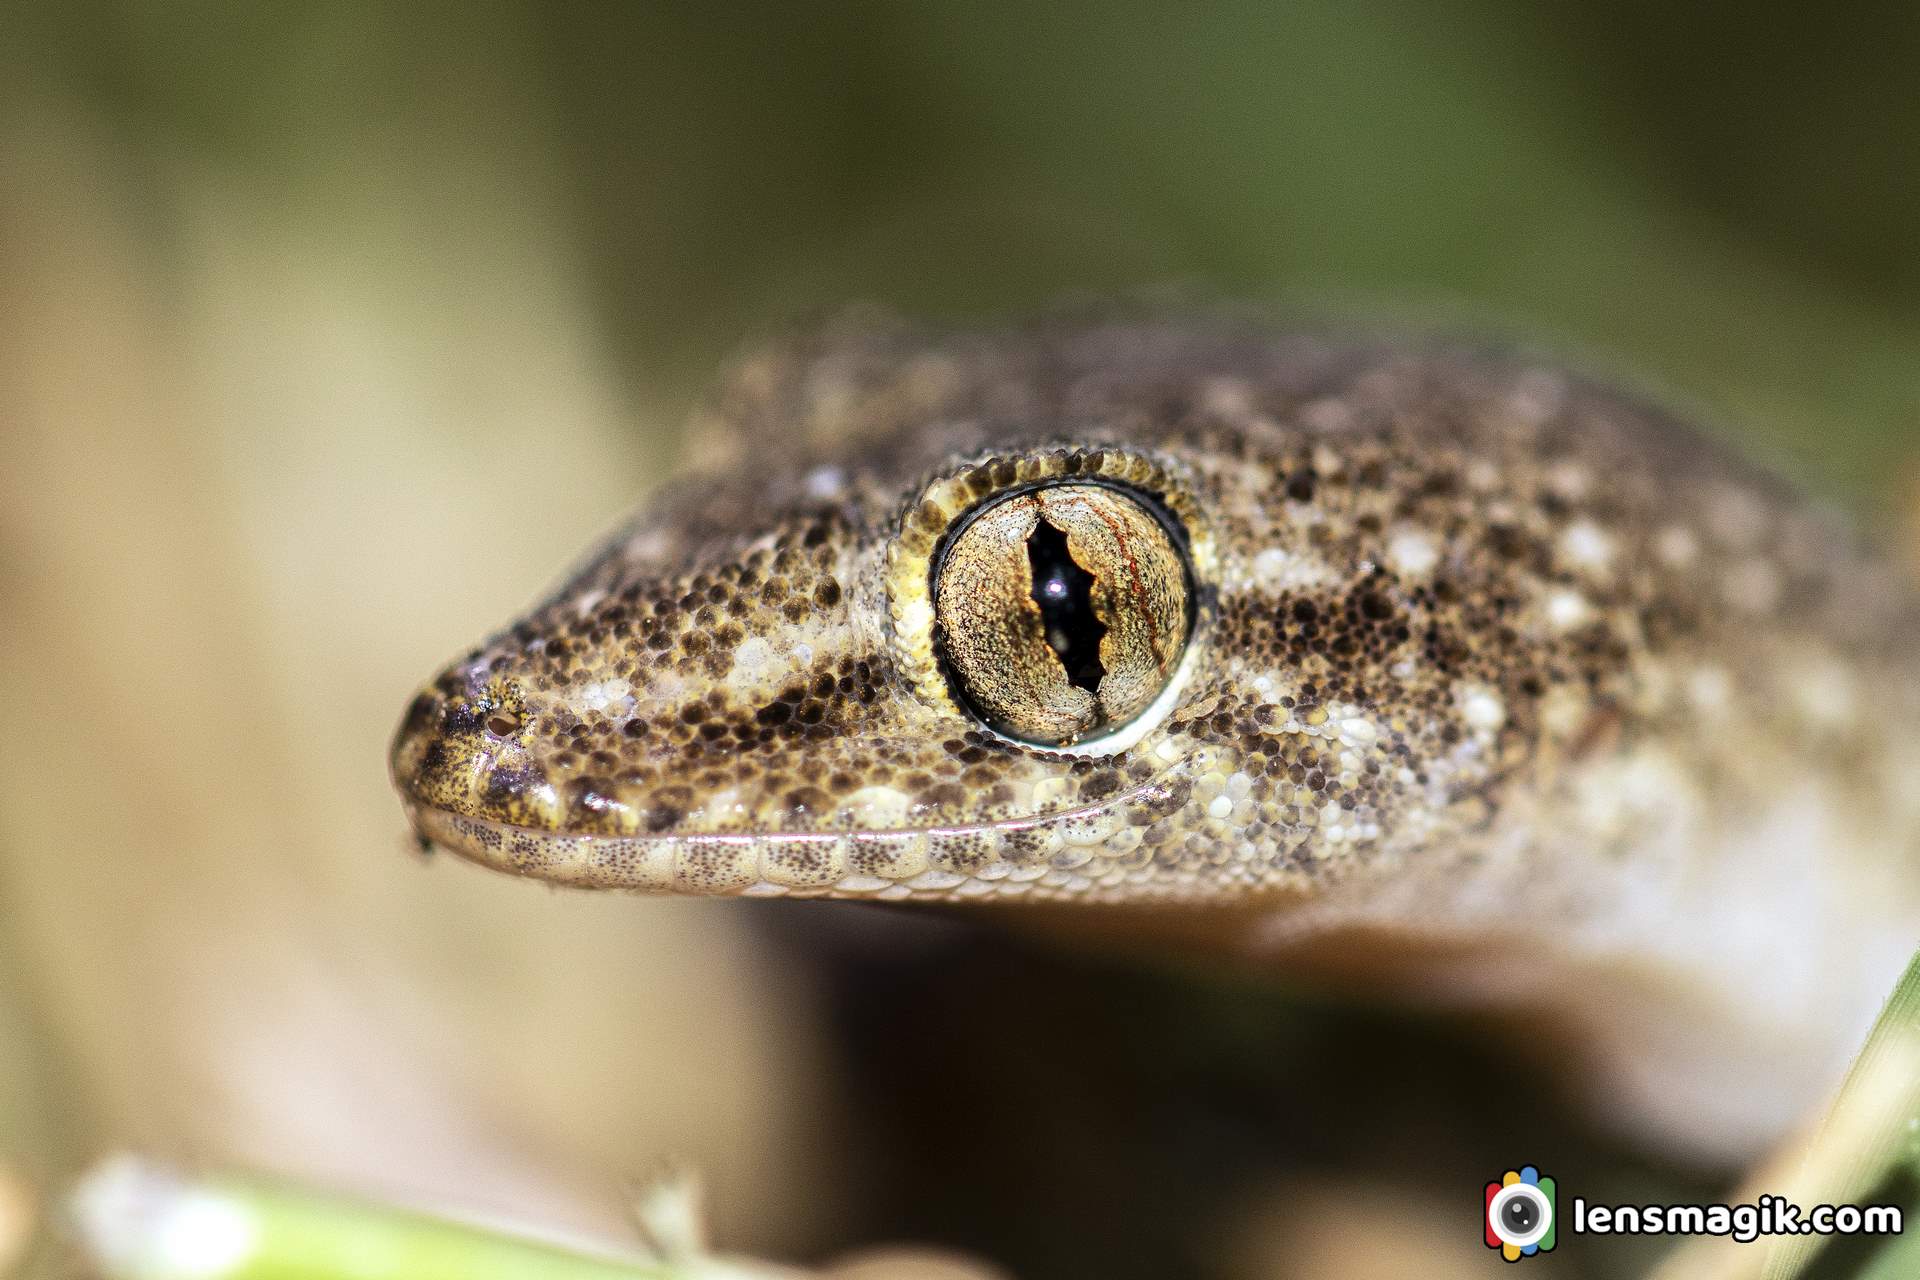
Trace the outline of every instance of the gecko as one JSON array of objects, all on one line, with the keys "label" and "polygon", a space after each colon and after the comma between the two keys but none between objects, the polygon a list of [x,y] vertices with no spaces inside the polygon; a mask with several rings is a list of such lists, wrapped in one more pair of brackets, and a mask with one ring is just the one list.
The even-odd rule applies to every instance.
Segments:
[{"label": "gecko", "polygon": [[421,845],[559,885],[634,892],[982,905],[1026,927],[1123,946],[1179,949],[1419,1002],[1510,1011],[1526,1037],[1563,1047],[1597,1106],[1663,1148],[1723,1154],[1756,1150],[1831,1085],[1920,937],[1920,612],[1904,578],[1823,508],[1677,415],[1553,362],[1480,345],[1295,331],[1254,313],[1147,310],[1049,316],[997,329],[938,328],[860,312],[794,333],[741,358],[689,424],[691,466],[526,614],[448,666],[411,701],[391,747],[390,771]]}]

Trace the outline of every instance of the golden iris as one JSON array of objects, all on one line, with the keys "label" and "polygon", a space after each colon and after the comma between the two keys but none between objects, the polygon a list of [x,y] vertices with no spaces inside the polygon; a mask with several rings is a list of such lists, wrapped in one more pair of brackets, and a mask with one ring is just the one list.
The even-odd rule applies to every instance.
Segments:
[{"label": "golden iris", "polygon": [[1019,491],[992,500],[959,521],[934,562],[935,648],[961,701],[988,726],[1009,737],[1041,746],[1069,746],[1128,723],[1146,710],[1171,679],[1189,639],[1194,617],[1192,576],[1173,518],[1145,496],[1110,484],[1065,482]]}]

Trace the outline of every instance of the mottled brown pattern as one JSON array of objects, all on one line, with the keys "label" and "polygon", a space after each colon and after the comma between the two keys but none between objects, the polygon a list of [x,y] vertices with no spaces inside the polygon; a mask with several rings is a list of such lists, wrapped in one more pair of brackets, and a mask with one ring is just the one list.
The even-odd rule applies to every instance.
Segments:
[{"label": "mottled brown pattern", "polygon": [[[612,836],[933,831],[978,829],[1112,805],[1141,785],[1177,778],[1195,785],[1187,808],[1147,825],[1132,858],[1158,874],[1046,877],[1031,892],[1187,895],[1306,883],[1344,867],[1461,845],[1516,787],[1536,796],[1572,762],[1648,739],[1686,744],[1688,776],[1764,774],[1714,751],[1683,685],[1708,660],[1738,687],[1790,648],[1862,681],[1848,725],[1775,702],[1762,741],[1832,735],[1828,748],[1873,759],[1874,700],[1910,706],[1912,678],[1896,629],[1911,613],[1894,580],[1760,476],[1723,458],[1659,415],[1551,370],[1454,353],[1349,346],[1216,320],[1049,326],[1010,334],[929,339],[891,328],[830,333],[746,362],[703,423],[736,458],[618,536],[554,598],[440,676],[414,704],[394,752],[395,775],[415,805],[539,832]],[[1067,479],[1101,446],[1140,453],[1164,468],[1219,543],[1199,657],[1177,705],[1133,748],[1108,757],[1063,757],[1006,741],[948,699],[912,688],[889,614],[889,553],[904,528],[937,542],[953,513],[923,496],[931,477],[967,464],[962,510],[1020,483],[1027,460],[1065,459]],[[569,879],[573,862],[525,867]]]},{"label": "mottled brown pattern", "polygon": [[[414,702],[393,748],[393,771],[422,837],[501,868],[572,884],[698,892],[1232,907],[1231,945],[1254,952],[1348,929],[1396,941],[1471,940],[1480,956],[1507,940],[1576,973],[1590,961],[1688,973],[1694,989],[1795,1025],[1859,1004],[1920,935],[1920,695],[1912,598],[1897,576],[1779,482],[1731,458],[1667,415],[1548,364],[1417,345],[1336,341],[1220,315],[1049,320],[1008,332],[940,335],[870,320],[832,325],[744,361],[695,425],[705,469],[609,542],[553,598],[443,672]],[[1009,741],[961,706],[939,654],[929,568],[953,523],[1011,489],[1082,480],[1121,485],[1166,508],[1190,543],[1195,626],[1167,694],[1127,727],[1064,753]]]}]

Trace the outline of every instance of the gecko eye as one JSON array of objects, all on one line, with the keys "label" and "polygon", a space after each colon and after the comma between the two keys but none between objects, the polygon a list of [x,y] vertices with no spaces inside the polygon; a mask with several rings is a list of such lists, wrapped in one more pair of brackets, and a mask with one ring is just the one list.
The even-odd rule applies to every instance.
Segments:
[{"label": "gecko eye", "polygon": [[1193,577],[1178,524],[1159,505],[1137,492],[1102,483],[1065,482],[1026,489],[993,499],[957,521],[933,562],[934,649],[961,704],[997,733],[1038,746],[1064,747],[1125,725],[1146,710],[1171,680],[1188,642],[1195,614]]}]

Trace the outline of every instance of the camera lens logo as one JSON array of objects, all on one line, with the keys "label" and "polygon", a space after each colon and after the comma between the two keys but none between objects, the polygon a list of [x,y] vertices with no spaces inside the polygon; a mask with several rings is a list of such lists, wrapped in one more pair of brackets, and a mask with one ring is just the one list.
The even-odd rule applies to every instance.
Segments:
[{"label": "camera lens logo", "polygon": [[1507,1262],[1516,1262],[1523,1257],[1553,1250],[1556,1244],[1555,1211],[1556,1184],[1554,1178],[1541,1176],[1536,1167],[1528,1165],[1485,1184],[1485,1242],[1488,1247],[1499,1249]]}]

